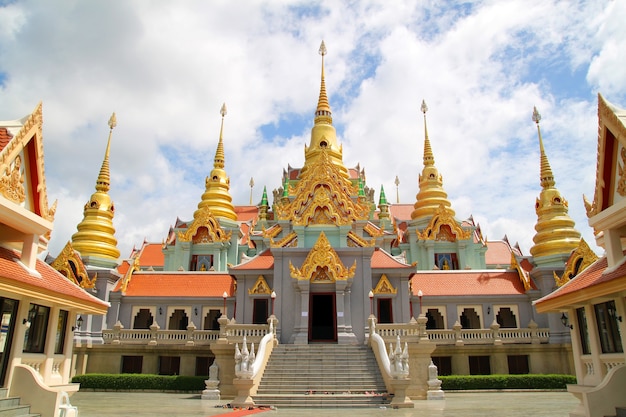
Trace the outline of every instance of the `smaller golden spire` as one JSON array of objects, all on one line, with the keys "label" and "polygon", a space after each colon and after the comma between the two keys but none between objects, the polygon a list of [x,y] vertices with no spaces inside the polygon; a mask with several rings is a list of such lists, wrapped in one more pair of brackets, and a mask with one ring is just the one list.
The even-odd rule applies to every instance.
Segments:
[{"label": "smaller golden spire", "polygon": [[[538,137],[540,150],[540,182],[542,189],[535,205],[537,220],[535,227],[536,233],[533,239],[534,244],[530,249],[530,253],[536,258],[552,259],[546,257],[554,255],[568,256],[572,251],[578,247],[580,240],[580,234],[575,228],[575,222],[568,216],[568,203],[555,186],[555,179],[546,154],[539,124],[541,116],[534,106],[532,120],[537,126]],[[561,259],[555,261],[561,266]]]},{"label": "smaller golden spire", "polygon": [[108,266],[115,265],[120,254],[117,245],[117,241],[114,235],[115,231],[113,226],[114,206],[108,193],[110,186],[110,172],[109,161],[112,133],[117,124],[114,112],[107,123],[110,129],[104,159],[96,183],[95,192],[85,206],[83,219],[77,226],[77,231],[71,238],[74,249],[80,253],[82,257],[93,257],[93,264]]},{"label": "smaller golden spire", "polygon": [[435,159],[429,139],[427,127],[426,114],[428,107],[423,99],[420,109],[423,114],[424,122],[424,152],[423,159],[424,167],[419,177],[419,189],[414,206],[414,210],[411,214],[411,220],[429,219],[435,215],[442,205],[449,213],[452,218],[455,213],[451,208],[451,204],[443,187],[443,182],[442,177],[435,165]]},{"label": "smaller golden spire", "polygon": [[225,102],[220,109],[221,119],[221,124],[218,144],[215,155],[214,162],[214,167],[209,176],[205,181],[205,191],[202,195],[197,209],[194,213],[194,220],[204,215],[202,210],[207,206],[215,217],[221,217],[232,220],[238,219],[232,203],[232,198],[229,191],[230,185],[230,180],[225,170],[225,158],[223,140],[224,120],[227,110]]}]

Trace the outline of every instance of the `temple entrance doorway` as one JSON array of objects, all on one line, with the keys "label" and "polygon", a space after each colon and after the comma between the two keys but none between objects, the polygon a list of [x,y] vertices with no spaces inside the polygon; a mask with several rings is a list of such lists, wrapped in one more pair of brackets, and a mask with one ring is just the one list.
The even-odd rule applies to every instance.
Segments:
[{"label": "temple entrance doorway", "polygon": [[318,342],[337,343],[336,304],[335,293],[314,293],[310,294],[309,317],[309,326],[308,341],[313,343]]}]

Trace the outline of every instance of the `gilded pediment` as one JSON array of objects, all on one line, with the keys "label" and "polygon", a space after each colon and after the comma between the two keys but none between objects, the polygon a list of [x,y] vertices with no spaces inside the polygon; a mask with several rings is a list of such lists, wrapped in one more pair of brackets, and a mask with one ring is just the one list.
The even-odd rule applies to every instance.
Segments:
[{"label": "gilded pediment", "polygon": [[373,294],[397,294],[397,288],[394,288],[385,274],[383,274],[380,279],[373,291]]},{"label": "gilded pediment", "polygon": [[518,273],[519,278],[523,285],[526,292],[532,288],[530,273],[523,268],[520,264],[517,258],[513,252],[511,252],[511,263],[510,268],[515,269]]},{"label": "gilded pediment", "polygon": [[194,244],[224,242],[231,239],[232,232],[226,232],[220,225],[208,206],[205,206],[197,212],[193,221],[186,231],[178,233],[178,239],[182,242],[186,242],[193,241]]},{"label": "gilded pediment", "polygon": [[571,280],[590,265],[597,261],[598,257],[588,245],[585,240],[581,238],[578,247],[573,251],[565,265],[565,270],[560,278],[554,271],[554,277],[556,285],[560,287]]},{"label": "gilded pediment", "polygon": [[271,291],[269,286],[263,275],[259,275],[253,287],[248,290],[248,294],[251,295],[270,295]]},{"label": "gilded pediment", "polygon": [[318,158],[309,166],[293,189],[289,189],[289,195],[294,195],[293,200],[284,199],[276,203],[274,210],[276,218],[280,220],[290,220],[295,225],[301,226],[316,225],[348,225],[354,221],[367,219],[369,215],[369,206],[363,197],[352,200],[352,196],[358,196],[358,188],[342,174],[339,168],[329,160],[327,153],[324,149]]},{"label": "gilded pediment", "polygon": [[290,261],[289,265],[290,269],[291,277],[300,280],[309,280],[316,283],[344,281],[354,276],[356,268],[356,260],[349,269],[344,265],[323,232],[321,232],[317,241],[314,245],[304,261],[301,268],[296,268]]},{"label": "gilded pediment", "polygon": [[59,272],[75,284],[84,289],[91,289],[95,287],[97,278],[97,274],[94,274],[93,278],[89,278],[87,271],[78,252],[74,250],[74,249],[69,241],[60,253],[52,263],[50,266]]},{"label": "gilded pediment", "polygon": [[472,236],[472,231],[469,229],[463,229],[459,224],[454,217],[454,212],[450,209],[441,204],[431,219],[427,227],[421,231],[417,230],[416,231],[418,239],[425,240],[452,241],[451,242],[459,240],[469,240]]}]

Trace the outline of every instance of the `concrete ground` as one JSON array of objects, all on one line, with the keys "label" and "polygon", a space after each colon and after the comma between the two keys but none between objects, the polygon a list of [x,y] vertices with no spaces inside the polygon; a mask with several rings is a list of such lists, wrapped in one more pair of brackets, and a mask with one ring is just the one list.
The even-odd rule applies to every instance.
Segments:
[{"label": "concrete ground", "polygon": [[[478,393],[462,392],[446,392],[446,400],[416,401],[414,409],[395,409],[385,408],[363,409],[284,409],[272,410],[257,414],[261,416],[327,417],[340,415],[344,417],[377,417],[381,416],[406,417],[416,416],[423,417],[525,417],[529,416],[540,417],[567,417],[578,403],[574,396],[566,392],[482,392]],[[70,398],[71,404],[78,407],[80,417],[102,417],[117,416],[140,417],[144,416],[193,417],[206,417],[231,413],[231,409],[221,407],[229,401],[213,401],[201,400],[200,395],[188,394],[98,392],[79,391]]]}]

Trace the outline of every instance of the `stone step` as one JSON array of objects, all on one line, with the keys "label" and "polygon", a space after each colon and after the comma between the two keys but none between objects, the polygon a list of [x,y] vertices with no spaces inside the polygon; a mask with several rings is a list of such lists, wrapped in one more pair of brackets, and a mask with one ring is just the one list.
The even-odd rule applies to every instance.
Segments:
[{"label": "stone step", "polygon": [[277,408],[378,408],[385,405],[388,401],[385,395],[346,394],[340,393],[334,394],[305,394],[295,395],[291,394],[275,395],[264,395],[260,394],[255,396],[255,403],[258,405],[271,405]]}]

